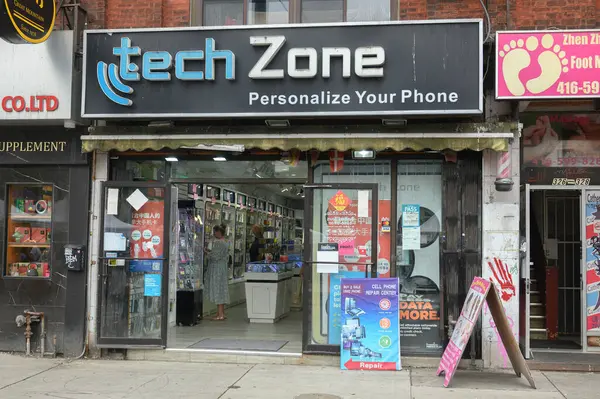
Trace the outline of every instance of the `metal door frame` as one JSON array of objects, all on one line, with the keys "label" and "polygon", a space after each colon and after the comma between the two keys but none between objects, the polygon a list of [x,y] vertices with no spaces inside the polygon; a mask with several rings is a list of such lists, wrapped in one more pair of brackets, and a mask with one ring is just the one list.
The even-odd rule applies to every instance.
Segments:
[{"label": "metal door frame", "polygon": [[313,226],[313,208],[314,206],[313,195],[315,189],[364,190],[371,190],[371,216],[372,220],[371,229],[372,254],[370,263],[371,269],[371,273],[365,272],[365,277],[370,278],[377,278],[378,236],[378,210],[379,206],[378,195],[378,183],[320,183],[318,184],[308,184],[304,185],[305,192],[304,209],[304,235],[305,241],[303,259],[304,257],[303,288],[303,317],[302,352],[310,354],[340,354],[340,345],[316,344],[311,343],[312,333],[312,266],[317,262],[312,260],[312,237],[309,233]]},{"label": "metal door frame", "polygon": [[[101,190],[100,235],[98,252],[99,272],[97,277],[98,285],[98,307],[96,315],[97,319],[97,346],[100,348],[125,348],[130,349],[138,347],[155,347],[165,348],[167,344],[168,320],[168,306],[169,264],[170,232],[170,221],[171,199],[170,184],[166,183],[148,182],[138,182],[108,181],[102,183]],[[159,188],[164,190],[165,195],[164,204],[163,237],[164,244],[163,249],[163,269],[161,281],[161,293],[162,297],[161,304],[161,337],[156,339],[139,338],[107,337],[102,337],[102,312],[104,305],[103,297],[104,289],[104,281],[107,267],[105,263],[106,257],[99,255],[104,255],[104,228],[107,194],[109,188],[127,189],[128,188]]]},{"label": "metal door frame", "polygon": [[581,295],[581,341],[582,349],[571,351],[577,353],[596,352],[600,352],[600,348],[589,348],[587,344],[587,316],[586,312],[587,306],[587,300],[586,289],[587,285],[586,270],[586,249],[587,245],[585,216],[586,212],[586,194],[588,190],[600,190],[600,186],[596,185],[592,186],[564,186],[542,185],[530,186],[530,191],[580,191],[580,221],[581,257],[580,255]]},{"label": "metal door frame", "polygon": [[531,312],[531,300],[530,295],[531,291],[530,287],[531,281],[530,269],[532,265],[530,258],[530,222],[531,218],[530,207],[531,196],[530,194],[531,188],[529,184],[521,185],[520,191],[524,194],[524,204],[521,205],[525,207],[525,228],[525,254],[523,262],[524,270],[521,270],[521,279],[525,280],[525,288],[526,292],[523,296],[525,300],[525,337],[525,342],[522,342],[525,358],[530,358],[531,350],[530,344]]}]

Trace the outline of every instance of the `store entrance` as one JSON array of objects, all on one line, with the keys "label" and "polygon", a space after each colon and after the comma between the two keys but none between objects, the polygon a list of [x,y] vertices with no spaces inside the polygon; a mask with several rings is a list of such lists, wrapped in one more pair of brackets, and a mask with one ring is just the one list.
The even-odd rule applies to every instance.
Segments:
[{"label": "store entrance", "polygon": [[304,242],[304,189],[302,185],[277,183],[230,184],[197,182],[172,185],[172,192],[177,198],[177,210],[171,213],[177,220],[177,228],[171,238],[171,272],[174,276],[169,294],[174,294],[175,317],[170,319],[167,346],[171,348],[197,350],[281,353],[302,353],[302,274]]},{"label": "store entrance", "polygon": [[532,351],[552,349],[580,351],[583,347],[582,336],[583,279],[582,272],[582,213],[581,190],[544,190],[531,190],[530,197],[529,243],[530,281],[530,343]]}]

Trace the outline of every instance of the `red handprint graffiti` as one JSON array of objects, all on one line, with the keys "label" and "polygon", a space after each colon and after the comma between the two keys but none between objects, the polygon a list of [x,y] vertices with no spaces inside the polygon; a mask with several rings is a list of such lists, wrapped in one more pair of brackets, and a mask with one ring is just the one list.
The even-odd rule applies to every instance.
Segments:
[{"label": "red handprint graffiti", "polygon": [[507,301],[511,298],[516,295],[516,290],[513,281],[512,277],[508,269],[508,266],[501,260],[497,258],[493,259],[494,264],[491,262],[487,262],[493,274],[493,276],[500,288],[502,300]]}]

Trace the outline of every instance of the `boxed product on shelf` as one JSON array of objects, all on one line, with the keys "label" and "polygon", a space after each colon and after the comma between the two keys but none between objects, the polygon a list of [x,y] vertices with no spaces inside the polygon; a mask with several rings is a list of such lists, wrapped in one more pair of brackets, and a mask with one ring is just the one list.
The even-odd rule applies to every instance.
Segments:
[{"label": "boxed product on shelf", "polygon": [[29,241],[31,236],[31,231],[29,227],[25,227],[19,226],[14,228],[14,232],[12,236],[14,240],[15,243],[20,243]]},{"label": "boxed product on shelf", "polygon": [[44,228],[34,227],[32,228],[31,229],[31,236],[30,240],[35,243],[47,243],[48,229]]}]

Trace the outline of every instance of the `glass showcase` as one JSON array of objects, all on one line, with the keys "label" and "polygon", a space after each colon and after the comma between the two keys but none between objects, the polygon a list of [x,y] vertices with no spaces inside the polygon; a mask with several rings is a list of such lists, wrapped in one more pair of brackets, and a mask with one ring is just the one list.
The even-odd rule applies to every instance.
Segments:
[{"label": "glass showcase", "polygon": [[51,248],[53,192],[53,186],[49,184],[11,184],[7,186],[6,237],[6,264],[5,277],[44,278],[50,278],[51,272]]}]

